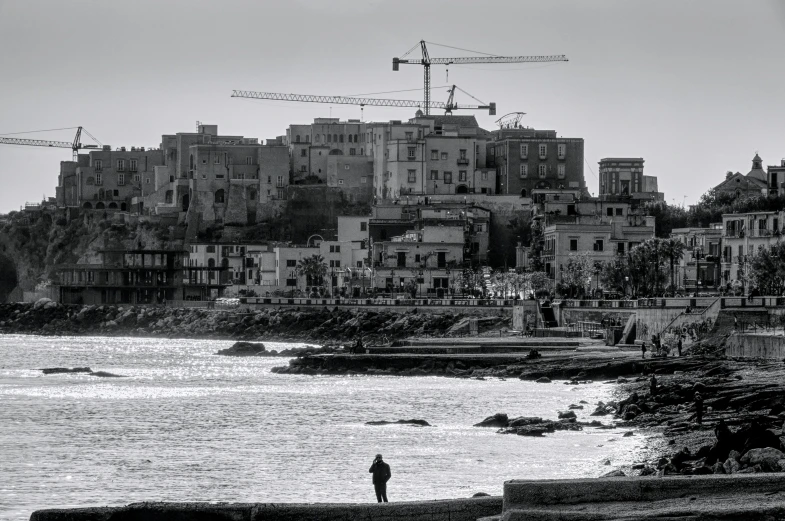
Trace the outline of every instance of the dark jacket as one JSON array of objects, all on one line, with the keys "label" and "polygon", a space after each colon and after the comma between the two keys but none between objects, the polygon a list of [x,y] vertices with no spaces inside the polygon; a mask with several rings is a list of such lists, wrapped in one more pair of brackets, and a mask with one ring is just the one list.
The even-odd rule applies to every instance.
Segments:
[{"label": "dark jacket", "polygon": [[373,474],[372,480],[374,484],[384,484],[390,479],[391,475],[390,467],[386,462],[380,461],[382,462],[374,462],[369,469],[369,473]]}]

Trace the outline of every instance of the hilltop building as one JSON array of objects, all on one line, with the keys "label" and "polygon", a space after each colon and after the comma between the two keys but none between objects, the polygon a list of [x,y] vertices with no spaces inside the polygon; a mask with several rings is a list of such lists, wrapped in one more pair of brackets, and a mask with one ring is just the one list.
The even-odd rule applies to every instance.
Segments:
[{"label": "hilltop building", "polygon": [[745,175],[738,172],[727,172],[725,180],[714,188],[715,191],[735,194],[736,196],[745,195],[755,196],[768,193],[770,184],[768,174],[763,170],[761,157],[757,154],[753,157],[751,170]]}]

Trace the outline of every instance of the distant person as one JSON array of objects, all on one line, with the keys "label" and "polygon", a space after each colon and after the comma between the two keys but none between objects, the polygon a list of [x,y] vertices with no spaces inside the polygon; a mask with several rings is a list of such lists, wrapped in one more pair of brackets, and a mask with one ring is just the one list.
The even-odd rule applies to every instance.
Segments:
[{"label": "distant person", "polygon": [[645,359],[646,349],[646,345],[644,341],[643,343],[642,341],[641,346],[642,359]]},{"label": "distant person", "polygon": [[696,392],[694,396],[694,400],[696,412],[696,421],[699,425],[702,423],[703,411],[703,399],[700,393]]},{"label": "distant person", "polygon": [[738,320],[736,315],[734,313],[734,330],[738,330]]},{"label": "distant person", "polygon": [[650,379],[650,392],[651,396],[653,396],[657,394],[657,381],[656,377],[653,373]]},{"label": "distant person", "polygon": [[683,346],[682,337],[683,336],[679,335],[677,344],[678,356],[681,357],[682,357],[682,348]]},{"label": "distant person", "polygon": [[364,349],[364,347],[362,339],[362,335],[360,335],[357,340],[354,346],[353,345],[352,353],[355,354],[363,353]]},{"label": "distant person", "polygon": [[372,480],[377,498],[377,502],[388,502],[386,491],[387,482],[391,476],[390,466],[384,462],[381,454],[377,454],[368,472],[373,474]]}]

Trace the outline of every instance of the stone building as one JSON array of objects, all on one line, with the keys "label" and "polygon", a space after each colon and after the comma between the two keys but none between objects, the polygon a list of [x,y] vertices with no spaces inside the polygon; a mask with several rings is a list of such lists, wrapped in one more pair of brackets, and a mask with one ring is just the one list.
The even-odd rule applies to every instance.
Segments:
[{"label": "stone building", "polygon": [[569,189],[586,190],[583,167],[584,163],[584,142],[582,138],[565,138],[557,136],[556,130],[541,130],[526,128],[499,129],[492,132],[493,140],[488,143],[488,161],[496,167],[496,193],[505,194],[518,194],[523,197],[530,197],[534,189]]},{"label": "stone building", "polygon": [[767,167],[767,181],[770,195],[785,195],[785,158],[782,158],[779,166],[771,165]]},{"label": "stone building", "polygon": [[664,194],[658,190],[657,177],[644,175],[644,158],[602,158],[599,163],[599,189],[598,196],[626,196],[639,201],[664,201]]},{"label": "stone building", "polygon": [[761,159],[757,153],[752,160],[752,166],[750,171],[745,175],[738,172],[727,172],[725,180],[714,188],[718,192],[734,193],[737,196],[744,195],[755,196],[769,193],[769,183],[768,174],[763,169]]}]

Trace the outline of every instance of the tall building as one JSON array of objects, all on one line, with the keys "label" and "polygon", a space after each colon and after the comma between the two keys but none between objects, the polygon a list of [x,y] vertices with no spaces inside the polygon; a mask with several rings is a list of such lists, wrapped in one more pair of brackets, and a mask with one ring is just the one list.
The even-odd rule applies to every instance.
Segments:
[{"label": "tall building", "polygon": [[555,130],[540,130],[528,128],[515,128],[492,131],[493,141],[488,143],[488,162],[495,166],[496,174],[496,185],[494,193],[507,194],[518,194],[522,197],[530,197],[534,189],[571,189],[586,190],[583,167],[584,163],[584,142],[582,138],[568,138],[558,137]]}]

